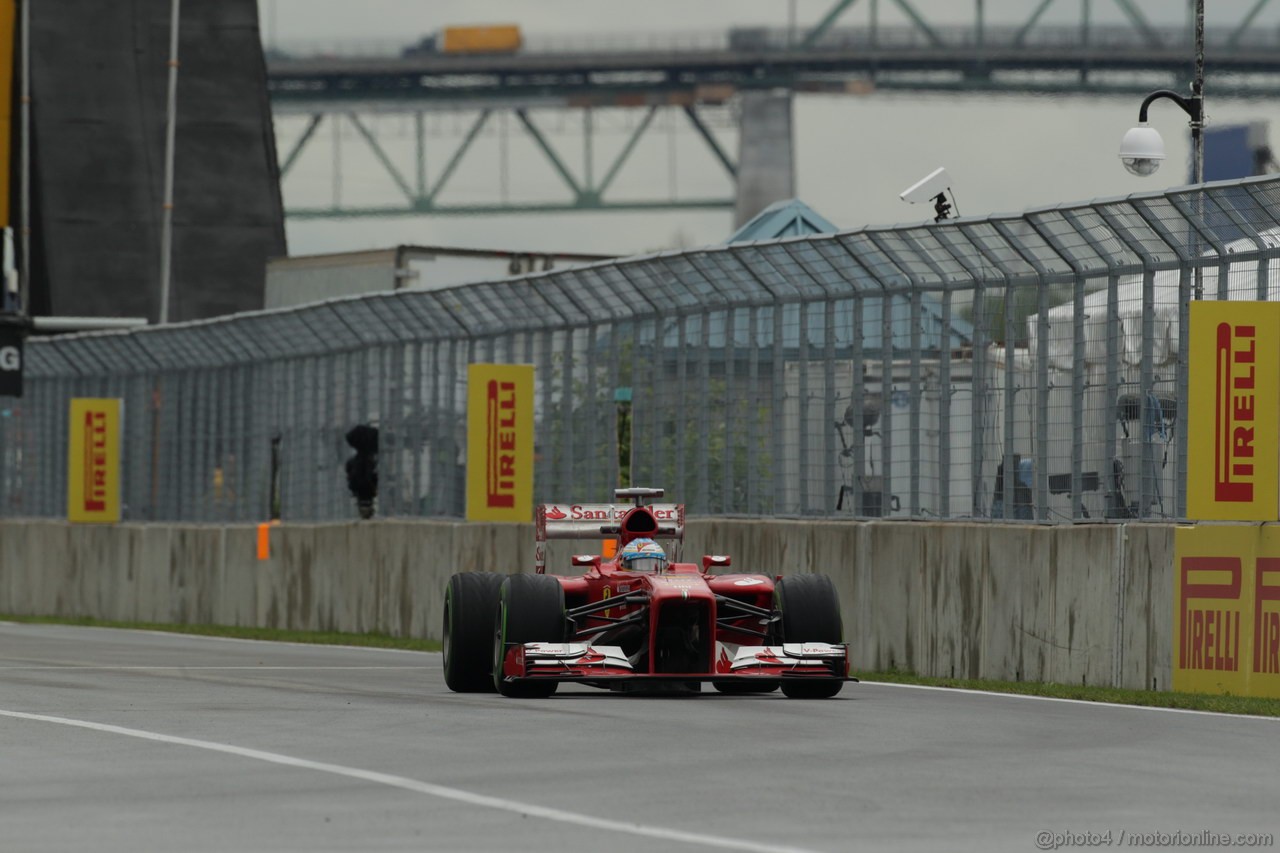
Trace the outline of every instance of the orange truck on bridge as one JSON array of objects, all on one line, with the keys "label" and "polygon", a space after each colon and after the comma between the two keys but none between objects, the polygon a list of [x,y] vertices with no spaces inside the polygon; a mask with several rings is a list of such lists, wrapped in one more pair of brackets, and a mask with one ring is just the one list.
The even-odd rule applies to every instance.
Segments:
[{"label": "orange truck on bridge", "polygon": [[522,45],[522,34],[519,26],[510,24],[494,25],[451,26],[427,36],[416,44],[410,46],[403,51],[403,56],[408,57],[443,54],[505,54],[518,52]]}]

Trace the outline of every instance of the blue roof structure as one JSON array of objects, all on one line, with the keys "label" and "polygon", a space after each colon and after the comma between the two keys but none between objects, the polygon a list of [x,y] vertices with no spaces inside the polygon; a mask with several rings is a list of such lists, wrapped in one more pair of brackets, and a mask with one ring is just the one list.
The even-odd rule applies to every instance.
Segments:
[{"label": "blue roof structure", "polygon": [[726,240],[725,244],[817,234],[834,233],[840,229],[799,199],[788,199],[771,204],[742,226]]}]

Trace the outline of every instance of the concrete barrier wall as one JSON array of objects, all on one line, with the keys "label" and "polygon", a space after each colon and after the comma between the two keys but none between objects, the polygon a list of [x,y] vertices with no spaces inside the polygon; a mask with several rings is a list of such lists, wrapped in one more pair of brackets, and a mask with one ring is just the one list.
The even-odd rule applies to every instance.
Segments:
[{"label": "concrete barrier wall", "polygon": [[[705,553],[730,553],[734,571],[780,574],[814,571],[830,574],[837,587],[857,669],[901,668],[922,674],[1168,689],[1171,678],[1173,525],[1087,525],[1051,526],[944,523],[800,521],[714,518],[689,522],[683,558],[695,562]],[[254,526],[157,525],[75,526],[55,521],[0,521],[0,613],[89,617],[167,623],[205,623],[439,638],[444,585],[455,571],[531,571],[534,559],[532,525],[400,521],[274,527],[270,559],[258,561]],[[568,557],[577,550],[598,550],[598,543],[554,542],[547,557],[552,569],[572,574]]]},{"label": "concrete barrier wall", "polygon": [[928,675],[1060,682],[1168,689],[1171,677],[1173,525],[1080,525],[1060,526],[879,522],[806,522],[711,519],[689,523],[685,555],[719,551],[734,555],[734,569],[770,573],[816,570],[831,575],[840,593],[846,633],[858,669],[900,668]]}]

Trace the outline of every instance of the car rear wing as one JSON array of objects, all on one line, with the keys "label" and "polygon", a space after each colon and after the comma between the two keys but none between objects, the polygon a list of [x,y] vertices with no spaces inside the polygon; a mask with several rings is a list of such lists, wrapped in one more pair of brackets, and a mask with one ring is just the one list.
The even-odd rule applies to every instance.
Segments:
[{"label": "car rear wing", "polygon": [[682,541],[685,527],[685,508],[683,504],[654,503],[638,507],[627,504],[542,504],[535,507],[536,572],[544,573],[546,555],[543,543],[552,539],[593,539],[603,537],[619,537],[622,533],[622,525],[629,513],[634,521],[643,521],[648,525],[648,519],[642,516],[648,513],[657,527],[630,527],[631,533],[657,539]]}]

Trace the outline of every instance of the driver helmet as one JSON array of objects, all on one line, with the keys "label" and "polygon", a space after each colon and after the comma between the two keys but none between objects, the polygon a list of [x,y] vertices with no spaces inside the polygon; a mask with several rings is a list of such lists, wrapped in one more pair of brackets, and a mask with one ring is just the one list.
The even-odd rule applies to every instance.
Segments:
[{"label": "driver helmet", "polygon": [[640,538],[630,541],[621,549],[620,562],[622,569],[630,571],[653,572],[661,571],[667,567],[667,558],[664,550],[657,542],[649,538]]}]

